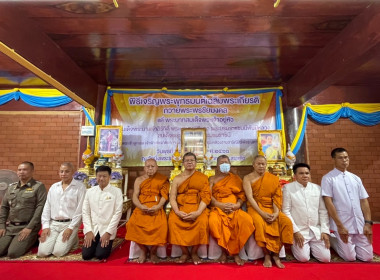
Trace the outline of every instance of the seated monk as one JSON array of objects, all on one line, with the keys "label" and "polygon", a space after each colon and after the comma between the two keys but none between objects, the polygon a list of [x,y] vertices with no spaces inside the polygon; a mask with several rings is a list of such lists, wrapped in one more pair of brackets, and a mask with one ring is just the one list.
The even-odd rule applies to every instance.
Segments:
[{"label": "seated monk", "polygon": [[169,182],[167,177],[157,172],[158,167],[155,159],[149,159],[145,161],[144,170],[145,174],[135,179],[134,190],[132,200],[136,207],[130,219],[126,225],[127,230],[125,239],[133,241],[140,247],[141,251],[138,261],[140,264],[146,261],[148,250],[146,246],[151,246],[150,251],[150,258],[153,263],[157,263],[159,260],[157,256],[157,250],[158,246],[164,246],[167,242],[167,231],[168,233],[167,217],[163,207],[168,198],[169,186]]},{"label": "seated monk", "polygon": [[207,176],[195,170],[196,164],[196,156],[190,152],[185,154],[183,158],[184,172],[174,178],[170,192],[170,201],[172,209],[169,215],[169,235],[168,240],[170,244],[181,246],[182,254],[177,263],[183,263],[187,261],[189,257],[189,253],[188,246],[192,246],[191,253],[191,257],[194,264],[199,264],[201,261],[197,254],[199,245],[209,243],[209,237],[208,218],[209,210],[205,208],[210,202],[211,198],[209,184]]},{"label": "seated monk", "polygon": [[286,267],[281,262],[279,256],[279,252],[283,244],[293,244],[293,227],[290,219],[280,212],[282,205],[282,192],[278,177],[265,171],[267,163],[265,157],[259,155],[255,157],[253,164],[254,171],[243,178],[243,185],[248,202],[248,213],[252,216],[255,229],[255,242],[263,249],[264,255],[264,267],[272,267],[271,254],[277,267],[282,268]]},{"label": "seated monk", "polygon": [[230,172],[230,161],[227,155],[222,155],[217,158],[217,171],[215,176],[210,177],[210,186],[212,191],[211,204],[212,206],[209,219],[210,235],[217,240],[218,245],[222,247],[222,254],[218,262],[226,263],[226,252],[234,256],[235,262],[239,265],[243,265],[244,261],[240,258],[239,253],[253,232],[254,228],[252,219],[250,215],[240,209],[244,201],[246,200],[243,188],[242,181],[240,177]]}]

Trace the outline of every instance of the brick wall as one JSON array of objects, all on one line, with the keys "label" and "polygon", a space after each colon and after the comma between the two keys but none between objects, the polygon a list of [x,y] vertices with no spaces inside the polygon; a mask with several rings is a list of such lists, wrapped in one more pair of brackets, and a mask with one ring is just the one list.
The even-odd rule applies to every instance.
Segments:
[{"label": "brick wall", "polygon": [[18,164],[23,161],[30,161],[34,163],[35,167],[34,178],[43,182],[48,189],[52,183],[59,181],[58,172],[60,163],[67,161],[72,162],[74,166],[78,166],[79,156],[80,128],[82,120],[82,113],[78,111],[70,111],[63,112],[55,111],[25,112],[3,112],[0,112],[0,121],[1,125],[0,142],[1,151],[0,160],[0,169],[8,169],[16,171]]},{"label": "brick wall", "polygon": [[380,143],[380,125],[368,127],[358,125],[347,119],[339,119],[336,123],[329,125],[320,125],[308,119],[306,134],[308,163],[310,163],[313,182],[320,184],[323,175],[332,169],[334,165],[330,155],[332,149],[338,147],[343,147],[349,152],[350,160],[349,171],[361,177],[364,185],[370,197],[369,199],[373,220],[380,221],[380,146],[377,144]]}]

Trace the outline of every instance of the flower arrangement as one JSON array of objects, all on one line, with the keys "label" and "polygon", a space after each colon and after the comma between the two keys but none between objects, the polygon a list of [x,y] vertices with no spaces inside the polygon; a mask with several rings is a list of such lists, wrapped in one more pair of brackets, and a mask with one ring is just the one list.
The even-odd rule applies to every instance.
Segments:
[{"label": "flower arrangement", "polygon": [[78,172],[75,172],[73,177],[75,180],[82,181],[82,182],[86,179],[88,178],[87,174],[86,174],[82,172],[76,171]]},{"label": "flower arrangement", "polygon": [[118,172],[112,172],[111,175],[111,180],[122,180],[123,178],[123,176]]},{"label": "flower arrangement", "polygon": [[92,187],[96,185],[98,185],[96,178],[93,178],[88,181],[88,185],[90,185]]},{"label": "flower arrangement", "polygon": [[211,170],[212,161],[213,159],[213,155],[209,152],[207,152],[204,157],[204,160],[203,160],[206,166],[206,170]]},{"label": "flower arrangement", "polygon": [[280,179],[279,182],[281,187],[282,187],[287,184],[291,182],[291,180]]}]

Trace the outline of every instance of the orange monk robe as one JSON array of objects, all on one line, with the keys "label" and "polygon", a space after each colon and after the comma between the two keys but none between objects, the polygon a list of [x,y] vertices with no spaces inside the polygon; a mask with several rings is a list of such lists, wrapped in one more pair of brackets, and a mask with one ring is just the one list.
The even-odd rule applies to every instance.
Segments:
[{"label": "orange monk robe", "polygon": [[[283,244],[293,244],[293,227],[290,219],[280,212],[278,218],[272,223],[267,223],[253,208],[248,202],[248,213],[252,216],[255,229],[255,238],[256,242],[260,247],[264,247],[275,253],[279,253],[280,250]],[[260,209],[271,214],[274,212],[273,205],[274,203],[281,212],[282,206],[282,191],[278,177],[267,172],[264,175],[252,184],[252,192],[254,200],[256,201]]]},{"label": "orange monk robe", "polygon": [[[167,243],[167,234],[168,232],[167,217],[164,209],[160,209],[153,214],[146,214],[138,208],[135,208],[131,217],[126,226],[126,240],[130,240],[143,245],[153,245],[162,246]],[[169,183],[168,178],[162,174],[156,173],[154,176],[143,181],[140,186],[140,190],[139,199],[140,203],[150,208],[159,203],[162,196],[168,201]]]},{"label": "orange monk robe", "polygon": [[[168,239],[169,243],[182,246],[192,246],[209,243],[209,231],[208,222],[209,210],[206,208],[202,213],[195,221],[184,221],[172,210],[169,215],[168,223],[169,225],[169,234]],[[195,170],[195,173],[178,186],[177,193],[177,202],[179,210],[188,213],[196,211],[199,207],[200,202],[202,201],[207,205],[210,203],[211,199],[209,184],[207,176]]]},{"label": "orange monk robe", "polygon": [[[224,248],[232,255],[238,254],[245,244],[248,239],[254,231],[253,221],[250,215],[240,209],[237,210],[229,214],[224,213],[219,207],[212,207],[210,214],[209,221],[210,233],[217,241],[218,245]],[[218,201],[224,203],[237,203],[238,199],[246,202],[246,198],[242,186],[242,181],[239,176],[229,173],[226,177],[214,184],[212,188],[212,196]]]}]

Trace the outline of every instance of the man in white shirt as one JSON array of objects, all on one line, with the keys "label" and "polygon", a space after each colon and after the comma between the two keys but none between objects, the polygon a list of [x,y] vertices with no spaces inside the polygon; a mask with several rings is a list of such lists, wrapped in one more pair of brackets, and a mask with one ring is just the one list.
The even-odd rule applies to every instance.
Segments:
[{"label": "man in white shirt", "polygon": [[303,163],[295,164],[293,168],[295,181],[284,186],[283,191],[283,204],[282,209],[284,214],[289,217],[293,225],[294,239],[294,243],[291,247],[294,257],[301,262],[307,262],[310,258],[310,250],[315,258],[321,262],[330,262],[331,257],[330,253],[329,230],[329,219],[326,207],[321,194],[321,187],[310,182],[310,165]]},{"label": "man in white shirt", "polygon": [[367,197],[369,197],[359,177],[347,171],[349,164],[349,159],[348,152],[343,148],[336,148],[331,152],[331,156],[334,160],[335,168],[322,178],[322,195],[324,199],[326,207],[330,216],[330,222],[332,233],[331,241],[331,246],[345,261],[355,261],[357,257],[360,261],[371,261],[373,257],[372,236],[372,225],[370,208]]},{"label": "man in white shirt", "polygon": [[40,257],[45,257],[51,254],[57,257],[60,257],[67,254],[78,241],[78,230],[81,223],[82,215],[82,208],[83,200],[85,195],[86,189],[82,182],[73,179],[74,169],[73,165],[68,162],[61,164],[59,172],[59,175],[62,181],[53,184],[49,190],[46,202],[43,210],[41,219],[42,223],[42,231],[37,256]]},{"label": "man in white shirt", "polygon": [[96,170],[96,178],[98,185],[93,187],[87,191],[83,204],[82,215],[84,227],[83,231],[85,235],[84,240],[84,244],[82,250],[82,258],[86,261],[95,257],[100,260],[108,258],[111,253],[113,240],[115,239],[117,230],[118,223],[122,214],[123,199],[121,190],[118,188],[110,185],[111,172],[111,168],[107,166],[99,166]]}]

